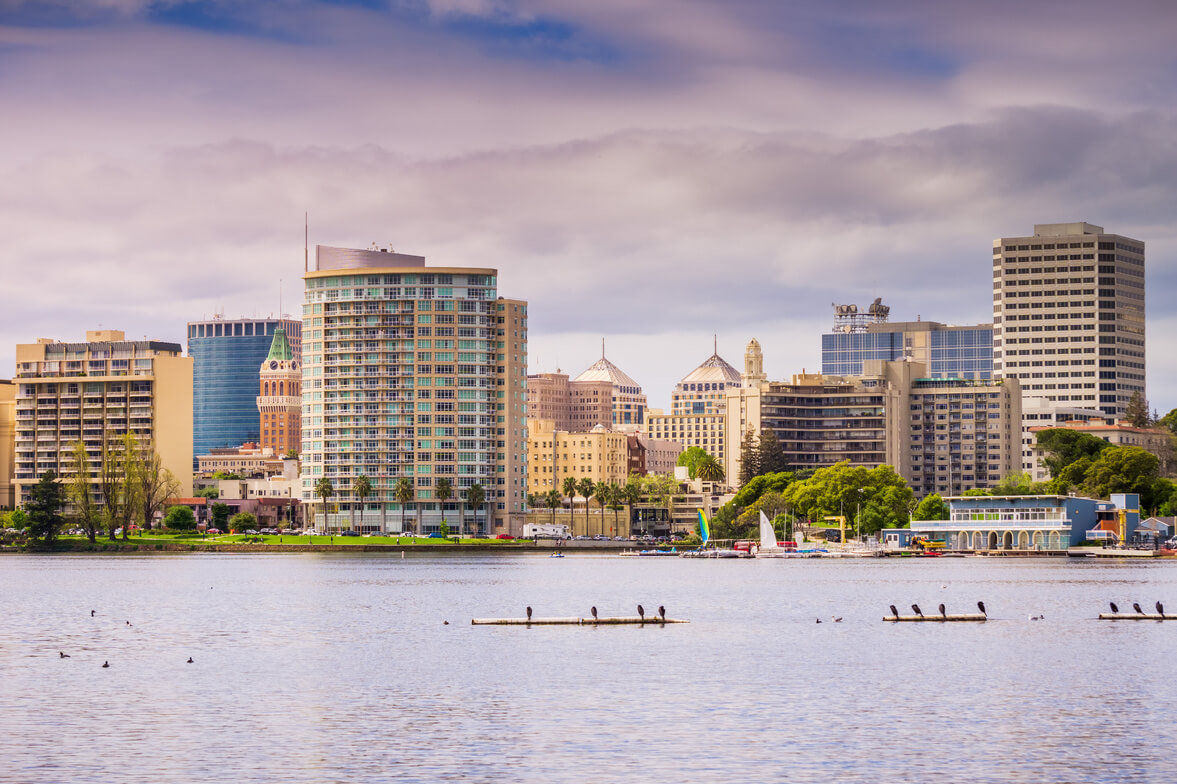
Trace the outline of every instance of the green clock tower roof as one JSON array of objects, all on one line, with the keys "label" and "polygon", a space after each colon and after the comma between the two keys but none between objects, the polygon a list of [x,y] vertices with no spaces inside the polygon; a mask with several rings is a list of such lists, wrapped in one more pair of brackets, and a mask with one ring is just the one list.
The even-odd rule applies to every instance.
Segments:
[{"label": "green clock tower roof", "polygon": [[273,340],[266,360],[291,360],[294,358],[283,327],[279,326],[275,329]]}]

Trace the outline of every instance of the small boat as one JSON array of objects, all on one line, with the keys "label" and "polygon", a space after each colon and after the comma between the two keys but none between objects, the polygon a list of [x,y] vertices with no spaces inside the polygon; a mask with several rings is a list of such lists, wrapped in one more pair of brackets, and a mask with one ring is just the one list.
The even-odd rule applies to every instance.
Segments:
[{"label": "small boat", "polygon": [[559,552],[557,552],[550,554],[549,558],[565,558],[564,554],[563,554]]}]

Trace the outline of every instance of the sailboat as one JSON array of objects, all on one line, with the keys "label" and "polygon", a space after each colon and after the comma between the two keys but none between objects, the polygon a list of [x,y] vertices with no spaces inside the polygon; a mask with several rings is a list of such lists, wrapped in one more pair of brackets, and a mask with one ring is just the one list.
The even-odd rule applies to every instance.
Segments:
[{"label": "sailboat", "polygon": [[[689,558],[730,558],[747,557],[748,553],[735,550],[730,548],[730,544],[723,548],[716,546],[708,547],[711,542],[709,524],[706,515],[702,509],[697,509],[700,535],[703,542],[698,549],[690,550],[680,553],[681,556]],[[718,545],[719,541],[717,539],[714,544]]]},{"label": "sailboat", "polygon": [[773,526],[762,509],[759,514],[760,520],[760,543],[755,555],[762,558],[783,557],[789,557],[793,553],[778,544]]}]

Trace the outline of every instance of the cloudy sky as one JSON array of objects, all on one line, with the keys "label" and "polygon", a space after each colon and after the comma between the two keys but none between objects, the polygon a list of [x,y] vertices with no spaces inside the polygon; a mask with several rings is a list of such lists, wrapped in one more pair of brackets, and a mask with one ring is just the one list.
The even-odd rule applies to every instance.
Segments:
[{"label": "cloudy sky", "polygon": [[277,312],[281,278],[287,312],[299,311],[304,211],[310,215],[310,243],[359,247],[375,242],[443,264],[498,267],[501,294],[530,300],[531,370],[579,372],[598,357],[603,336],[611,359],[642,383],[653,406],[667,405],[672,385],[710,354],[714,333],[722,355],[739,368],[747,340],[760,339],[771,378],[820,367],[820,333],[830,328],[833,301],[865,304],[877,296],[892,306],[893,320],[990,321],[991,240],[1030,233],[1034,223],[1085,220],[1148,242],[1149,397],[1162,412],[1176,406],[1177,166],[1177,2],[940,2],[683,0],[0,0],[0,252],[5,272],[0,290],[0,368],[13,368],[14,344],[45,336],[71,340],[98,326],[183,342],[185,322],[222,312],[229,317]]}]

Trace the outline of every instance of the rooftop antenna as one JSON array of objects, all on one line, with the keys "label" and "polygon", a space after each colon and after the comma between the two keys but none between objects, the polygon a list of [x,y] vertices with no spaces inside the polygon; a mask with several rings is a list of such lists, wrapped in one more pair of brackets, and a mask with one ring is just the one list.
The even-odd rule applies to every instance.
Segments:
[{"label": "rooftop antenna", "polygon": [[605,339],[606,338],[602,337],[602,359],[605,359]]},{"label": "rooftop antenna", "polygon": [[713,335],[714,347],[713,354],[717,356],[718,352],[717,351],[717,333]]}]

